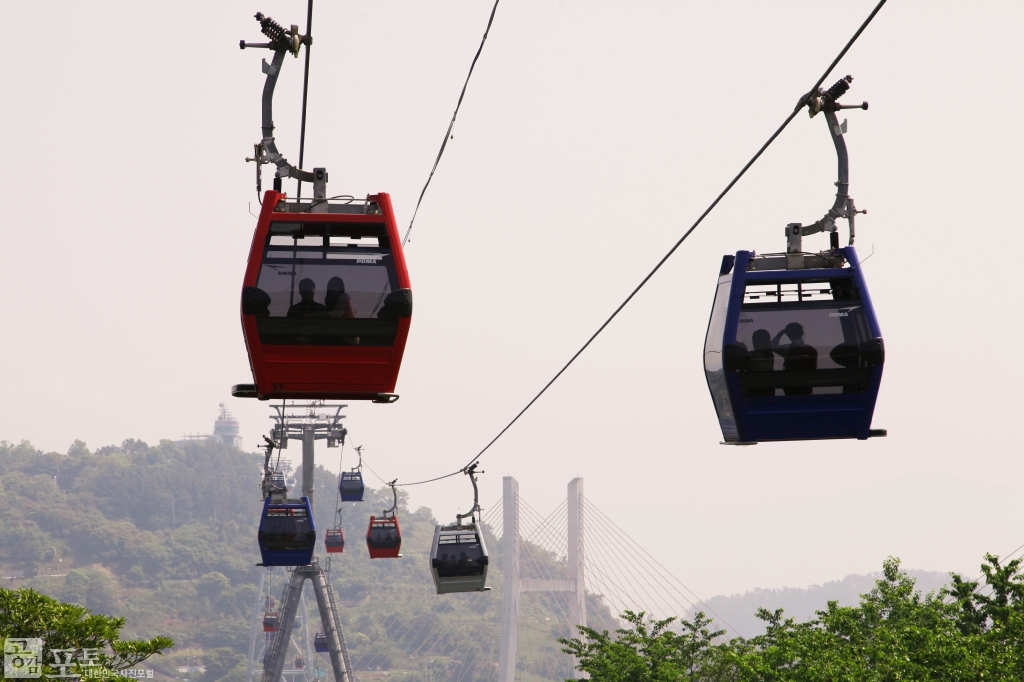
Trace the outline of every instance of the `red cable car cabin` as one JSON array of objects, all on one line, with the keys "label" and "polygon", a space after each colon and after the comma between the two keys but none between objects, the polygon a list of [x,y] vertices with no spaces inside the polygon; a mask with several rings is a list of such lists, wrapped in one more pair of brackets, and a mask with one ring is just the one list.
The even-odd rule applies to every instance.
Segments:
[{"label": "red cable car cabin", "polygon": [[236,397],[367,400],[392,402],[411,320],[412,290],[388,193],[369,195],[365,202],[313,204],[312,211],[327,207],[325,212],[291,212],[282,193],[267,190],[249,255],[243,286],[241,309],[243,331],[255,384],[236,385],[232,392]]},{"label": "red cable car cabin", "polygon": [[396,515],[387,516],[379,518],[371,515],[367,533],[367,545],[371,559],[384,558],[400,558],[401,538],[401,533]]},{"label": "red cable car cabin", "polygon": [[327,553],[340,553],[344,552],[344,547],[345,543],[344,532],[342,528],[327,530],[324,541],[325,548]]}]

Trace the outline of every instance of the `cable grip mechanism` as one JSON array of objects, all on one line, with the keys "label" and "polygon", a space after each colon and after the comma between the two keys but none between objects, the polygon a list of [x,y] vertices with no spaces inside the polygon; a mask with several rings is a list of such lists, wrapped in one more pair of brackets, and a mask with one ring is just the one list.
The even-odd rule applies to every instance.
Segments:
[{"label": "cable grip mechanism", "polygon": [[262,137],[253,156],[247,159],[256,163],[258,193],[262,190],[261,177],[261,165],[274,164],[277,168],[275,175],[275,189],[280,189],[280,180],[288,177],[314,184],[314,191],[319,190],[326,199],[326,169],[316,169],[319,173],[302,170],[289,163],[276,147],[272,109],[274,91],[286,53],[297,58],[303,44],[308,48],[312,43],[312,35],[301,35],[297,24],[285,29],[280,23],[258,11],[255,16],[260,25],[261,32],[268,38],[269,42],[259,43],[239,41],[239,49],[254,48],[270,49],[275,53],[271,62],[262,61],[262,71],[266,76],[262,100]]}]

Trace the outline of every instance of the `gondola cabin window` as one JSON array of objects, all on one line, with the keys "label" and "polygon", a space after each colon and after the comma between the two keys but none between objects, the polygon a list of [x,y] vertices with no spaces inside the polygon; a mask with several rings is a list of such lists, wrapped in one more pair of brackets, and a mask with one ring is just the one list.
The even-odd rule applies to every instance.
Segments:
[{"label": "gondola cabin window", "polygon": [[387,297],[399,287],[392,251],[383,225],[275,222],[270,225],[257,282],[258,295],[265,305],[255,314],[261,343],[269,345],[340,345],[393,346],[398,328],[398,317],[389,306]]},{"label": "gondola cabin window", "polygon": [[315,541],[315,537],[310,537],[312,528],[306,509],[301,507],[268,507],[263,527],[263,542],[268,550],[296,550],[310,548]]},{"label": "gondola cabin window", "polygon": [[372,524],[368,534],[368,542],[375,548],[395,548],[400,546],[401,542],[401,537],[399,532],[395,525],[386,521],[388,520],[382,520]]},{"label": "gondola cabin window", "polygon": [[446,532],[442,531],[438,539],[437,556],[433,563],[440,578],[463,576],[478,576],[484,573],[484,565],[480,560],[485,555],[479,538],[476,532]]},{"label": "gondola cabin window", "polygon": [[861,354],[862,344],[870,340],[867,320],[856,289],[849,277],[830,280],[787,282],[748,282],[745,287],[736,333],[736,353],[742,356],[740,382],[745,398],[863,392],[869,379],[870,354]]}]

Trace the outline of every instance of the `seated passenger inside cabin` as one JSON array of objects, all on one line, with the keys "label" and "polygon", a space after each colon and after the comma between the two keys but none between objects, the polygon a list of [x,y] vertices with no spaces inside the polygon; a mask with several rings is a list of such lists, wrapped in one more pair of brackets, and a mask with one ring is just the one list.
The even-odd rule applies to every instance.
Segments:
[{"label": "seated passenger inside cabin", "polygon": [[[345,291],[344,281],[339,277],[335,276],[328,281],[325,302],[327,317],[341,319],[352,319],[356,317],[356,313],[352,299]],[[356,336],[351,336],[340,339],[345,343],[359,346],[360,338]]]},{"label": "seated passenger inside cabin", "polygon": [[[751,341],[754,349],[750,352],[750,359],[747,370],[753,372],[769,372],[774,371],[775,359],[775,353],[770,333],[764,329],[760,329],[753,332]],[[749,397],[771,397],[775,395],[775,389],[770,387],[748,388],[744,393]]]},{"label": "seated passenger inside cabin", "polygon": [[324,317],[328,309],[325,305],[318,303],[314,300],[316,291],[314,280],[305,278],[299,281],[299,292],[301,300],[290,307],[287,312],[287,317],[294,318]]},{"label": "seated passenger inside cabin", "polygon": [[351,297],[345,292],[345,286],[342,278],[335,276],[328,281],[325,299],[325,307],[329,317],[347,319],[356,317],[356,313],[354,307]]},{"label": "seated passenger inside cabin", "polygon": [[467,549],[461,549],[456,556],[454,548],[449,555],[448,550],[441,550],[438,558],[437,567],[442,577],[481,575],[483,571],[483,565],[480,560],[481,554],[479,550],[479,544]]},{"label": "seated passenger inside cabin", "polygon": [[[816,370],[818,354],[814,347],[806,345],[804,341],[804,330],[801,324],[792,321],[772,339],[772,346],[775,352],[783,357],[783,371],[809,371]],[[813,392],[811,386],[793,386],[784,389],[786,395],[809,395]],[[781,337],[785,335],[789,338],[790,344],[780,344]]]},{"label": "seated passenger inside cabin", "polygon": [[749,371],[774,371],[775,353],[770,333],[764,329],[759,329],[752,333],[752,341],[753,349],[750,354]]},{"label": "seated passenger inside cabin", "polygon": [[370,544],[376,548],[391,548],[398,547],[400,543],[399,535],[394,527],[388,527],[374,526],[370,532]]}]

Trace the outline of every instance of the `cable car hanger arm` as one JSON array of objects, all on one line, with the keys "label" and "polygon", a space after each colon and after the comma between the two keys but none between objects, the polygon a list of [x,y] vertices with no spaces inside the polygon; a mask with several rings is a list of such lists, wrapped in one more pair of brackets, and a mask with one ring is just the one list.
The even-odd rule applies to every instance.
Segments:
[{"label": "cable car hanger arm", "polygon": [[475,513],[480,512],[478,488],[476,477],[477,473],[484,473],[483,471],[477,472],[476,469],[480,462],[475,462],[463,469],[463,473],[469,476],[473,486],[474,494],[474,502],[472,508],[466,514],[456,514],[457,522],[457,526],[462,527],[462,518],[470,517],[475,524]]},{"label": "cable car hanger arm", "polygon": [[239,43],[240,49],[253,48],[266,48],[274,51],[274,56],[270,65],[263,59],[262,68],[266,76],[262,99],[262,141],[257,144],[254,158],[246,159],[257,162],[257,168],[264,163],[274,163],[277,167],[275,178],[291,177],[303,182],[313,183],[316,179],[313,172],[301,170],[292,165],[277,149],[273,135],[274,127],[272,110],[274,92],[278,76],[283,65],[285,54],[290,53],[297,58],[302,45],[309,47],[312,43],[311,35],[299,35],[297,25],[292,25],[288,31],[271,18],[257,12],[255,18],[260,22],[261,30],[271,41],[266,43],[248,43],[242,39]]},{"label": "cable car hanger arm", "polygon": [[849,245],[853,245],[855,238],[855,226],[854,221],[856,213],[866,213],[866,210],[857,211],[852,197],[848,195],[849,183],[849,173],[848,152],[845,142],[844,135],[847,129],[845,120],[840,126],[835,112],[842,109],[868,109],[868,102],[855,105],[840,105],[837,100],[847,92],[853,77],[848,75],[838,81],[825,92],[819,88],[815,94],[802,98],[801,103],[807,106],[810,118],[823,112],[837,153],[838,168],[837,191],[834,204],[823,217],[814,223],[807,225],[792,223],[786,226],[787,242],[787,253],[797,254],[802,252],[801,237],[826,231],[831,233],[831,248],[838,248],[838,229],[835,223],[836,219],[844,218],[848,221],[850,232]]},{"label": "cable car hanger arm", "polygon": [[383,511],[383,518],[387,518],[389,514],[393,516],[395,511],[397,508],[397,490],[396,486],[397,478],[392,481],[386,484],[391,487],[394,497],[393,506],[389,509]]}]

